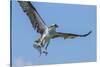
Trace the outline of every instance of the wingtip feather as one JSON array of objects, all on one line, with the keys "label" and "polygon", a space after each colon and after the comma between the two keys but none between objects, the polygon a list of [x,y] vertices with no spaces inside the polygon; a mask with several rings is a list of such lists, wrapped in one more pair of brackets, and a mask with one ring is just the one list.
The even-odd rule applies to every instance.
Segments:
[{"label": "wingtip feather", "polygon": [[89,31],[87,34],[83,35],[81,35],[81,37],[85,37],[91,34],[92,32],[93,31]]}]

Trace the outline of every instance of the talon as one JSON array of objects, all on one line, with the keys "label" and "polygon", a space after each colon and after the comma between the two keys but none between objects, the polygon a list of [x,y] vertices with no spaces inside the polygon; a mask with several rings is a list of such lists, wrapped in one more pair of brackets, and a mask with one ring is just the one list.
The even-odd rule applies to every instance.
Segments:
[{"label": "talon", "polygon": [[34,42],[39,43],[39,40],[35,40]]},{"label": "talon", "polygon": [[41,51],[41,47],[42,46],[35,44],[32,46],[39,51],[41,57],[42,52]]},{"label": "talon", "polygon": [[43,50],[43,54],[44,52],[47,57],[48,52],[44,51]]}]

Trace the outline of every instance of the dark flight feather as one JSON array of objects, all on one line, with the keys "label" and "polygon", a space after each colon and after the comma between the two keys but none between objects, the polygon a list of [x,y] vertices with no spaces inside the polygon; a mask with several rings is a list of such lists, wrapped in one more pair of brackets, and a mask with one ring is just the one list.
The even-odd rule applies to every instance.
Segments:
[{"label": "dark flight feather", "polygon": [[22,8],[23,10],[29,18],[33,27],[38,33],[43,34],[47,26],[46,25],[41,17],[34,6],[28,1],[18,1],[18,2]]}]

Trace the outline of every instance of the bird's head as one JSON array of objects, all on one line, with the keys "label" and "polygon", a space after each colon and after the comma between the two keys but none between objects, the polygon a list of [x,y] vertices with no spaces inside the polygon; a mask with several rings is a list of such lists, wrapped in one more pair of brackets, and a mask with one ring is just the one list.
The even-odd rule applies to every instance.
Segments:
[{"label": "bird's head", "polygon": [[57,27],[60,27],[56,24],[52,24],[51,27],[59,28]]}]

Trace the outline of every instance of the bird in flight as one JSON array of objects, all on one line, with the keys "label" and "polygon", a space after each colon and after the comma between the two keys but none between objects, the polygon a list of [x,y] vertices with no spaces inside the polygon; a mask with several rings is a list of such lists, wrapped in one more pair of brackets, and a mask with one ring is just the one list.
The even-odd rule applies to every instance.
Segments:
[{"label": "bird in flight", "polygon": [[32,25],[32,26],[36,31],[36,32],[40,34],[40,37],[36,40],[34,42],[33,47],[37,49],[39,52],[41,57],[41,54],[45,53],[43,54],[47,55],[48,54],[47,49],[51,39],[60,38],[68,39],[68,38],[72,39],[78,37],[84,37],[88,36],[91,32],[91,31],[86,34],[81,35],[77,34],[67,33],[58,32],[55,30],[59,27],[58,26],[57,24],[52,24],[51,26],[47,26],[43,19],[41,17],[36,9],[31,3],[32,2],[26,1],[18,1],[18,2],[20,5],[25,14],[27,15]]}]

